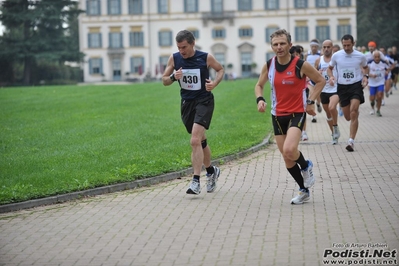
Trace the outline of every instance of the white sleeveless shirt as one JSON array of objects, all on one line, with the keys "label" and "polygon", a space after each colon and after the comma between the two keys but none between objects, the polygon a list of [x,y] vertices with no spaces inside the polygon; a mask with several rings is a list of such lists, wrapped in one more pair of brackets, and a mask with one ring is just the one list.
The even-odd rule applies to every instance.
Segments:
[{"label": "white sleeveless shirt", "polygon": [[[318,68],[320,70],[322,70],[322,75],[326,80],[326,84],[323,89],[322,92],[325,93],[333,93],[337,92],[337,83],[335,83],[332,87],[329,83],[329,77],[327,74],[327,69],[329,66],[329,62],[325,62],[324,60],[324,56],[321,56],[320,58],[320,62]],[[333,76],[337,78],[337,74],[336,67],[334,67],[333,72]]]}]

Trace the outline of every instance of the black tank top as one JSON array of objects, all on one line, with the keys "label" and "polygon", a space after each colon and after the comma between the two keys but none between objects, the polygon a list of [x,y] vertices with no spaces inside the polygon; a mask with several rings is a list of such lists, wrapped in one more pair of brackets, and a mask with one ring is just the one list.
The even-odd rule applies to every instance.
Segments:
[{"label": "black tank top", "polygon": [[181,89],[181,98],[184,100],[190,100],[203,98],[209,96],[211,92],[206,91],[205,84],[205,79],[209,79],[209,70],[207,64],[207,59],[208,53],[196,50],[195,55],[189,58],[184,59],[179,52],[173,54],[175,71],[182,68],[183,72],[183,77],[179,81]]}]

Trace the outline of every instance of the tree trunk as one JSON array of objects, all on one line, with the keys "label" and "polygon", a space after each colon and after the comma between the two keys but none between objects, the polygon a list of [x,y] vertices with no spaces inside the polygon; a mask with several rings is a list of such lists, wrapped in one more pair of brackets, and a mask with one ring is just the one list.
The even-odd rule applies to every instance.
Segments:
[{"label": "tree trunk", "polygon": [[[28,51],[28,54],[25,54],[24,59],[24,82],[23,80],[24,85],[30,85],[31,77],[31,58]],[[24,25],[24,40],[27,41],[29,40],[30,36],[30,21],[25,21],[23,27]],[[26,2],[26,7],[28,6]]]},{"label": "tree trunk", "polygon": [[24,79],[23,84],[27,86],[32,84],[30,84],[31,80],[31,58],[27,56],[25,56],[24,61]]}]

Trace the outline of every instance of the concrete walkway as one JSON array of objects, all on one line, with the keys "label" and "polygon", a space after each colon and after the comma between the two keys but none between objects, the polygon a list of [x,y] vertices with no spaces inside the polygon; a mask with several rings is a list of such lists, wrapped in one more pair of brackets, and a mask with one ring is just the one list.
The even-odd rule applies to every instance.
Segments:
[{"label": "concrete walkway", "polygon": [[[190,176],[148,187],[103,195],[59,204],[0,214],[0,265],[182,265],[294,265],[330,265],[335,260],[341,260],[341,265],[381,265],[398,265],[397,252],[399,248],[399,91],[394,91],[381,111],[382,117],[369,116],[369,100],[361,106],[359,131],[355,143],[355,152],[349,153],[345,149],[349,133],[349,123],[339,116],[341,135],[339,145],[330,145],[330,136],[324,113],[318,115],[318,123],[311,123],[308,116],[308,129],[309,141],[301,144],[300,149],[306,158],[312,159],[317,178],[310,201],[302,205],[291,205],[290,200],[297,192],[298,187],[288,173],[275,143],[255,153],[220,166],[222,171],[216,192],[207,195],[205,187],[199,196],[185,195]],[[205,177],[200,179],[205,186]]]}]

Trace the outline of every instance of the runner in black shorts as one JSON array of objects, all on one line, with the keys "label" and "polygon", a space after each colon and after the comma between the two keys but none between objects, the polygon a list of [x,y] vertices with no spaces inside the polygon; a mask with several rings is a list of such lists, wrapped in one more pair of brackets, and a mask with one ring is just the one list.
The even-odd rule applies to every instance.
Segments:
[{"label": "runner in black shorts", "polygon": [[[354,49],[354,39],[352,35],[346,34],[341,39],[343,49],[333,54],[327,70],[327,73],[330,85],[337,83],[337,92],[339,97],[340,103],[345,119],[350,122],[350,134],[346,150],[352,152],[354,151],[354,141],[358,128],[359,123],[358,119],[359,115],[359,108],[360,104],[364,103],[364,98],[363,89],[368,83],[368,78],[369,70],[366,56],[362,53]],[[333,74],[334,66],[337,71],[336,75]]]},{"label": "runner in black shorts", "polygon": [[[193,170],[193,178],[186,193],[197,195],[201,192],[200,175],[203,167],[205,167],[207,180],[207,193],[215,192],[216,184],[220,174],[220,168],[211,164],[211,149],[207,143],[206,132],[209,128],[211,122],[214,109],[214,97],[212,91],[222,81],[224,74],[224,68],[211,54],[201,51],[195,49],[195,38],[191,31],[183,30],[178,32],[175,38],[178,51],[169,56],[168,62],[162,77],[163,86],[169,86],[177,81],[180,87],[181,103],[181,118],[187,131],[191,135],[190,142],[192,151],[191,155],[191,159]],[[216,73],[214,78],[210,80],[210,69],[214,69]]]},{"label": "runner in black shorts", "polygon": [[[315,64],[316,68],[326,80],[326,84],[323,89],[320,95],[320,99],[327,118],[327,123],[331,131],[332,143],[333,145],[337,144],[340,136],[340,133],[338,125],[338,114],[337,107],[339,100],[337,93],[337,83],[331,84],[329,82],[329,77],[327,73],[327,70],[333,54],[333,42],[328,39],[322,42],[322,50],[323,54],[316,60]],[[333,70],[333,75],[337,76],[338,74],[335,67]]]}]

